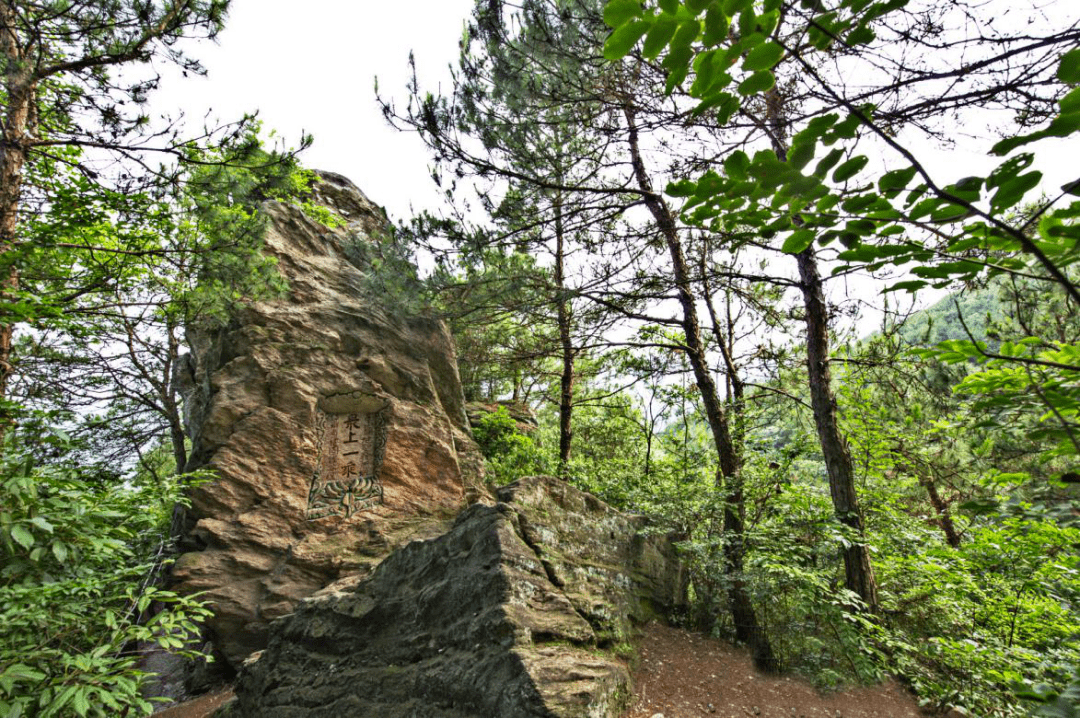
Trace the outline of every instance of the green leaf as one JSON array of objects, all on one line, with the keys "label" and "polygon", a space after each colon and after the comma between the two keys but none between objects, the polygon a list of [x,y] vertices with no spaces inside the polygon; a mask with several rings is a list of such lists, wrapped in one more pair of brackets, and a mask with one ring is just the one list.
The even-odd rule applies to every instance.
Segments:
[{"label": "green leaf", "polygon": [[816,142],[812,140],[803,142],[795,142],[790,149],[787,156],[787,164],[793,168],[800,171],[813,159],[816,149]]},{"label": "green leaf", "polygon": [[719,72],[723,53],[718,50],[714,49],[698,53],[692,63],[695,74],[695,79],[690,90],[691,95],[703,99],[702,105],[695,109],[696,114],[710,107],[705,107],[705,100],[710,94],[711,85]]},{"label": "green leaf", "polygon": [[991,200],[991,207],[996,211],[1001,211],[1012,207],[1021,201],[1026,193],[1038,185],[1042,177],[1042,172],[1033,171],[1016,177],[1008,181],[1000,183],[1000,187]]},{"label": "green leaf", "polygon": [[645,37],[642,53],[645,58],[654,59],[673,37],[678,27],[678,22],[673,15],[663,14],[656,21]]},{"label": "green leaf", "polygon": [[1058,79],[1067,84],[1075,84],[1080,83],[1080,48],[1075,48],[1064,54],[1060,62],[1057,74]]},{"label": "green leaf", "polygon": [[1077,132],[1080,128],[1080,111],[1074,111],[1069,113],[1063,113],[1053,119],[1050,125],[1045,131],[1045,136],[1052,137],[1066,137]]},{"label": "green leaf", "polygon": [[723,126],[727,124],[740,107],[739,99],[734,95],[725,92],[720,94],[718,105],[717,119],[719,126]]},{"label": "green leaf", "polygon": [[[849,214],[856,214],[864,212],[881,199],[871,194],[865,194],[863,195],[855,195],[847,198],[842,202],[841,207],[843,211]],[[887,202],[886,206],[891,207]]]},{"label": "green leaf", "polygon": [[709,199],[721,193],[724,187],[724,179],[713,170],[708,170],[699,180],[695,192],[695,196],[700,199],[705,200]]},{"label": "green leaf", "polygon": [[756,152],[753,159],[753,164],[759,168],[766,172],[772,167],[780,163],[776,153],[773,149],[763,149]]},{"label": "green leaf", "polygon": [[812,245],[815,239],[816,235],[813,230],[803,228],[795,231],[786,239],[782,247],[783,252],[789,254],[797,254],[803,251],[808,247]]},{"label": "green leaf", "polygon": [[1005,161],[991,172],[986,182],[986,188],[993,188],[999,186],[1002,182],[1007,181],[1014,177],[1034,163],[1035,157],[1033,153],[1026,152],[1017,155]]},{"label": "green leaf", "polygon": [[30,523],[48,533],[53,533],[54,529],[52,524],[42,517],[38,516],[39,517],[34,517],[29,520]]},{"label": "green leaf", "polygon": [[1007,154],[1017,147],[1025,145],[1050,137],[1066,137],[1080,131],[1080,110],[1060,114],[1052,120],[1049,126],[1042,130],[1025,135],[1007,138],[1002,140],[993,146],[990,152],[998,156]]},{"label": "green leaf", "polygon": [[1059,101],[1059,106],[1062,113],[1070,113],[1080,111],[1080,87],[1079,87],[1072,90]]},{"label": "green leaf", "polygon": [[960,504],[959,509],[978,515],[984,515],[996,513],[1000,507],[1000,502],[994,499],[973,499]]},{"label": "green leaf", "polygon": [[750,166],[750,159],[746,152],[740,150],[736,150],[729,155],[724,161],[724,170],[728,177],[737,180],[746,180],[748,177],[748,170]]},{"label": "green leaf", "polygon": [[769,10],[766,6],[766,12],[758,16],[756,26],[757,30],[767,36],[772,34],[779,22],[780,14],[778,10]]},{"label": "green leaf", "polygon": [[932,212],[930,216],[930,220],[935,223],[948,223],[957,221],[966,218],[969,214],[969,210],[961,205],[949,203],[943,205]]},{"label": "green leaf", "polygon": [[756,47],[748,53],[743,63],[743,69],[749,71],[769,70],[777,64],[783,54],[783,50],[782,46],[774,42],[767,42]]},{"label": "green leaf", "polygon": [[713,0],[683,0],[686,7],[692,14],[696,15],[709,6]]},{"label": "green leaf", "polygon": [[851,113],[843,121],[836,124],[831,131],[825,134],[823,140],[827,145],[831,145],[839,139],[851,139],[856,137],[858,129],[862,121],[858,115]]},{"label": "green leaf", "polygon": [[866,25],[860,25],[848,34],[846,38],[846,43],[850,46],[856,46],[871,43],[876,37],[874,31]]},{"label": "green leaf", "polygon": [[818,162],[813,173],[818,179],[823,179],[828,172],[836,165],[843,156],[844,152],[840,149],[834,149]]},{"label": "green leaf", "polygon": [[606,40],[604,48],[604,58],[610,60],[617,60],[627,55],[641,37],[649,31],[651,23],[644,20],[637,20],[618,27]]},{"label": "green leaf", "polygon": [[31,681],[41,681],[46,678],[46,674],[27,665],[19,663],[15,663],[6,667],[2,674],[5,677],[11,676],[25,679]]},{"label": "green leaf", "polygon": [[851,232],[855,234],[864,236],[873,234],[876,229],[876,224],[871,220],[867,219],[849,220],[844,226]]},{"label": "green leaf", "polygon": [[685,80],[689,71],[689,62],[693,54],[692,50],[688,47],[673,47],[664,58],[661,64],[669,71],[665,87],[665,91],[668,95],[673,91],[674,87]]},{"label": "green leaf", "polygon": [[805,176],[800,174],[785,185],[785,191],[788,195],[793,196],[805,197],[809,199],[814,199],[827,191],[818,178],[811,176]]},{"label": "green leaf", "polygon": [[53,710],[67,705],[78,688],[78,685],[67,685],[53,700],[50,706]]},{"label": "green leaf", "polygon": [[658,5],[663,12],[669,14],[673,15],[677,13],[679,6],[678,0],[658,0]]},{"label": "green leaf", "polygon": [[707,10],[704,23],[705,31],[702,40],[703,44],[710,47],[720,44],[728,36],[730,25],[728,16],[724,14],[722,8],[718,3],[713,3]]},{"label": "green leaf", "polygon": [[839,114],[831,113],[823,116],[816,117],[809,121],[806,127],[795,136],[795,142],[799,142],[802,138],[813,139],[819,139],[834,126],[839,118]]},{"label": "green leaf", "polygon": [[52,553],[60,563],[66,562],[68,555],[68,551],[66,545],[62,542],[58,541],[54,541],[51,546]]},{"label": "green leaf", "polygon": [[738,87],[739,94],[746,96],[764,92],[772,88],[775,84],[775,77],[771,71],[765,70],[756,72],[741,83]]},{"label": "green leaf", "polygon": [[757,17],[751,4],[739,13],[738,24],[740,35],[746,37],[755,34],[755,30],[757,25]]},{"label": "green leaf", "polygon": [[991,149],[991,154],[1002,156],[1006,155],[1017,147],[1027,144],[1030,140],[1026,134],[1021,136],[1017,136],[1005,138],[996,143]]},{"label": "green leaf", "polygon": [[819,235],[817,240],[819,245],[823,247],[827,246],[840,236],[841,232],[834,230],[830,230]]},{"label": "green leaf", "polygon": [[884,292],[907,291],[913,294],[929,285],[926,281],[911,280],[909,281],[902,281],[894,284],[887,288]]},{"label": "green leaf", "polygon": [[813,22],[807,29],[807,36],[810,42],[816,49],[824,51],[832,44],[837,29],[835,25],[836,16],[836,12],[827,12],[815,17]]},{"label": "green leaf", "polygon": [[[692,42],[697,38],[701,30],[701,24],[697,19],[684,21],[680,24],[671,42],[671,46],[672,52],[682,49],[688,51]],[[689,55],[687,60],[689,62]]]},{"label": "green leaf", "polygon": [[952,187],[956,192],[970,193],[973,192],[977,194],[981,189],[984,182],[983,178],[976,176],[969,176],[957,181]]},{"label": "green leaf", "polygon": [[909,218],[916,219],[929,215],[945,204],[945,201],[935,196],[931,196],[923,199],[908,211]]},{"label": "green leaf", "polygon": [[692,197],[695,193],[696,187],[696,183],[686,179],[671,182],[666,186],[665,193],[669,196],[679,198]]},{"label": "green leaf", "polygon": [[617,28],[625,24],[634,18],[639,18],[643,16],[640,0],[609,0],[604,7],[603,14],[604,23],[613,28]]},{"label": "green leaf", "polygon": [[17,524],[11,527],[11,537],[14,540],[24,548],[28,549],[32,547],[34,543],[33,534],[21,525]]},{"label": "green leaf", "polygon": [[73,706],[78,714],[79,716],[84,716],[90,711],[90,704],[87,698],[87,689],[83,687],[73,696]]},{"label": "green leaf", "polygon": [[837,183],[844,182],[860,172],[869,163],[869,158],[863,154],[850,159],[840,165],[833,174],[832,180]]}]

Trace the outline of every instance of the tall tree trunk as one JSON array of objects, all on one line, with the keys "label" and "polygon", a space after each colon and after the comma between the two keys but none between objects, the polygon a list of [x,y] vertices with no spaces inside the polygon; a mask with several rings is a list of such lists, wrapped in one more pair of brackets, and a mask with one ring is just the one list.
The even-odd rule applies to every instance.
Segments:
[{"label": "tall tree trunk", "polygon": [[[727,383],[731,405],[735,414],[740,417],[743,411],[745,386],[734,362],[733,343],[734,328],[729,304],[725,322],[726,336],[722,328],[712,298],[712,290],[708,279],[707,256],[707,249],[703,246],[699,261],[700,280],[706,305],[710,319],[713,337],[721,353],[725,366]],[[735,421],[738,439],[742,440],[742,432],[739,421]]]},{"label": "tall tree trunk", "polygon": [[558,331],[561,350],[562,369],[560,379],[559,430],[559,475],[566,478],[571,454],[573,433],[572,424],[574,382],[574,351],[571,335],[572,309],[566,296],[565,279],[565,240],[562,209],[562,198],[560,193],[554,201],[556,242],[555,263],[554,271],[557,296],[556,300]]},{"label": "tall tree trunk", "polygon": [[871,613],[878,610],[877,589],[867,547],[863,541],[864,527],[856,493],[854,468],[848,444],[839,427],[838,408],[831,386],[828,323],[828,311],[813,246],[796,255],[800,275],[806,315],[808,376],[812,407],[819,440],[827,469],[830,491],[836,515],[839,521],[850,528],[855,540],[844,549],[845,579],[846,587],[857,594]]},{"label": "tall tree trunk", "polygon": [[[10,3],[0,3],[0,59],[4,74],[3,78],[6,103],[3,119],[3,132],[0,138],[0,301],[10,301],[19,284],[19,272],[14,260],[14,251],[17,245],[17,235],[23,173],[27,155],[27,142],[33,129],[33,104],[35,89],[31,68],[24,65],[19,40],[15,33],[14,11]],[[0,403],[8,398],[8,386],[13,369],[11,352],[13,344],[14,324],[3,320],[0,324]],[[11,427],[12,418],[6,409],[0,408],[0,448],[7,431]]]},{"label": "tall tree trunk", "polygon": [[167,327],[167,354],[165,358],[163,369],[161,400],[170,429],[170,439],[176,465],[175,472],[180,473],[184,471],[187,463],[187,451],[180,408],[177,400],[178,392],[176,377],[176,366],[180,356],[180,341],[177,335],[177,327],[170,321]]},{"label": "tall tree trunk", "polygon": [[654,428],[652,420],[650,419],[647,424],[646,435],[646,449],[644,471],[644,478],[646,482],[650,482],[651,472],[651,464],[652,448],[654,432]]},{"label": "tall tree trunk", "polygon": [[919,474],[919,481],[927,492],[930,501],[936,512],[938,517],[936,522],[943,532],[949,545],[953,548],[959,548],[961,544],[961,539],[952,519],[949,504],[941,498],[933,478],[927,475]]},{"label": "tall tree trunk", "polygon": [[[857,594],[870,612],[878,611],[877,587],[869,557],[869,550],[863,541],[865,533],[855,486],[855,471],[848,444],[839,427],[839,411],[831,386],[830,354],[828,322],[829,315],[814,249],[812,245],[796,255],[806,316],[808,380],[815,423],[827,471],[834,511],[839,521],[850,528],[855,535],[855,541],[843,550],[846,587]],[[775,88],[766,93],[766,118],[774,151],[781,161],[787,161],[787,126],[781,117],[782,98]]]},{"label": "tall tree trunk", "polygon": [[672,213],[665,200],[654,192],[640,153],[635,111],[629,102],[623,108],[628,127],[628,142],[634,175],[646,205],[663,237],[672,261],[675,283],[682,312],[682,326],[685,337],[686,351],[700,394],[719,460],[717,483],[726,493],[723,519],[725,571],[729,587],[728,596],[737,639],[750,645],[756,665],[763,670],[776,670],[778,665],[765,631],[759,624],[743,578],[745,548],[744,541],[744,522],[745,500],[740,457],[732,437],[727,417],[707,362],[686,259]]}]

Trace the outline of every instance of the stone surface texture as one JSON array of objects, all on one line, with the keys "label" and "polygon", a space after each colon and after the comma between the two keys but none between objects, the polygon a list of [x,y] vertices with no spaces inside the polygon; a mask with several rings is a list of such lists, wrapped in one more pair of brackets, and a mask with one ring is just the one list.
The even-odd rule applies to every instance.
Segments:
[{"label": "stone surface texture", "polygon": [[268,648],[245,663],[236,686],[237,700],[224,710],[230,718],[337,718],[341,716],[378,716],[382,718],[615,718],[630,696],[628,669],[618,657],[636,624],[682,607],[686,581],[669,539],[643,531],[643,523],[552,477],[525,478],[500,490],[497,505],[474,504],[439,538],[413,542],[389,555],[366,579],[343,581],[300,603],[293,614],[274,623]]},{"label": "stone surface texture", "polygon": [[275,203],[264,205],[269,221],[264,245],[290,286],[286,297],[246,305],[227,327],[189,331],[193,351],[183,368],[192,452],[187,469],[210,469],[217,478],[191,492],[192,506],[180,517],[181,553],[172,571],[177,590],[187,593],[202,592],[216,612],[209,626],[216,648],[233,667],[266,645],[269,622],[292,611],[297,602],[345,576],[363,577],[391,550],[414,539],[441,535],[461,509],[482,495],[482,459],[469,433],[452,340],[441,321],[411,315],[369,290],[356,247],[387,230],[386,216],[346,179],[322,172],[315,199],[345,219],[345,227],[331,229],[311,220],[296,207]]}]

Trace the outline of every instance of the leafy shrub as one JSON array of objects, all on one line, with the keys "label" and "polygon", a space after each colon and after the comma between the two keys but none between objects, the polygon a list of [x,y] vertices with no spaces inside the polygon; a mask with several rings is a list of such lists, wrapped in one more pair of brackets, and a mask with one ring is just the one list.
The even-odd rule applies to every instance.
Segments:
[{"label": "leafy shrub", "polygon": [[179,596],[154,585],[157,572],[163,567],[170,512],[181,496],[182,482],[174,477],[162,484],[136,478],[120,486],[106,486],[80,475],[78,467],[38,466],[8,458],[2,467],[0,514],[0,714],[9,718],[34,717],[149,715],[154,705],[140,696],[140,686],[148,676],[137,669],[136,645],[146,641],[183,654],[210,610],[195,598]]},{"label": "leafy shrub", "polygon": [[473,428],[473,435],[487,461],[487,469],[489,480],[496,485],[502,485],[524,476],[549,473],[551,469],[533,438],[522,433],[505,406],[499,406],[496,411],[485,414]]}]

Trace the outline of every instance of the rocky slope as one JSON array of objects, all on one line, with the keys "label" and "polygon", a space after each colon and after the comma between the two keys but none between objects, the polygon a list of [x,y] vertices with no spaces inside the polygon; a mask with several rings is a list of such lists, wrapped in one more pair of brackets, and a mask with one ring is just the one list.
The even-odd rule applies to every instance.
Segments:
[{"label": "rocky slope", "polygon": [[497,505],[476,504],[463,512],[449,531],[438,538],[412,543],[388,556],[367,579],[342,582],[301,603],[294,613],[274,624],[268,649],[244,666],[236,688],[237,700],[226,709],[231,718],[336,718],[343,716],[451,718],[613,718],[624,706],[630,695],[628,670],[615,654],[626,645],[633,624],[676,610],[684,601],[685,579],[669,539],[644,533],[642,523],[555,479],[531,477],[500,490]]}]

